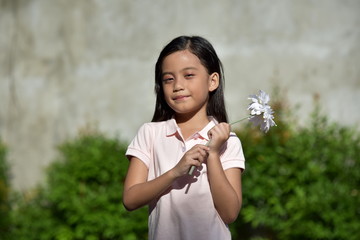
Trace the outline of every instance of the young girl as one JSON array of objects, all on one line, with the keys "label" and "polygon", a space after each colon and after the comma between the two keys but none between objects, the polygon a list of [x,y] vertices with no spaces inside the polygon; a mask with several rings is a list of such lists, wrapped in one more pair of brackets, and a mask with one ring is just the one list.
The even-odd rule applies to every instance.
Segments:
[{"label": "young girl", "polygon": [[[223,92],[223,74],[222,65],[212,45],[205,38],[181,36],[171,41],[161,52],[155,67],[155,80],[156,104],[152,122],[143,125],[129,146],[126,155],[130,159],[130,163],[124,187],[123,200],[124,206],[129,210],[133,210],[149,204],[149,240],[155,240],[224,240],[231,239],[231,235],[227,225],[237,218],[242,204],[241,173],[244,168],[244,157],[240,141],[234,133],[230,133],[230,127],[227,121]],[[192,166],[196,166],[196,170],[191,176],[188,171]]]}]

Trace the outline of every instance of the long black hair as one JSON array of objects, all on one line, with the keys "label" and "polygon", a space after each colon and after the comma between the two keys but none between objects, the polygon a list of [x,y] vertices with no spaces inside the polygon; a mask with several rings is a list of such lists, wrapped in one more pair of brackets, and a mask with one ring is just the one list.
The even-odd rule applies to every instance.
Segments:
[{"label": "long black hair", "polygon": [[174,114],[174,112],[168,105],[165,100],[162,83],[162,65],[165,57],[175,52],[183,50],[188,50],[198,57],[203,66],[207,69],[208,75],[217,72],[219,75],[219,85],[217,89],[209,93],[209,100],[207,106],[207,115],[212,116],[219,122],[228,122],[224,99],[224,76],[222,64],[210,42],[203,38],[198,36],[181,36],[174,39],[164,47],[159,56],[155,66],[155,84],[156,102],[154,114],[151,122],[157,122],[171,119]]}]

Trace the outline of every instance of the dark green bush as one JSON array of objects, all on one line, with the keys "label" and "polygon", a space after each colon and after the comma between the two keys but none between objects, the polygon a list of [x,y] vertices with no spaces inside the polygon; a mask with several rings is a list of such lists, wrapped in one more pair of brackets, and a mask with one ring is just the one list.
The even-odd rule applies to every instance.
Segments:
[{"label": "dark green bush", "polygon": [[[246,161],[246,170],[243,175],[243,208],[237,221],[231,225],[233,239],[270,239],[274,240],[293,239],[360,239],[360,170],[360,134],[352,128],[329,123],[325,118],[315,114],[311,123],[307,127],[295,129],[297,125],[285,118],[281,107],[275,107],[277,127],[272,128],[268,134],[264,135],[252,127],[246,127],[237,133],[242,140]],[[82,135],[59,146],[61,159],[52,164],[48,171],[47,184],[25,195],[19,196],[13,200],[11,239],[17,240],[48,239],[64,240],[89,239],[147,239],[147,212],[145,208],[130,213],[125,210],[121,203],[123,182],[128,165],[128,161],[124,155],[127,144],[121,144],[118,140],[106,138],[100,134],[94,133]],[[0,162],[5,153],[0,147]]]},{"label": "dark green bush", "polygon": [[0,236],[7,236],[9,232],[10,222],[10,215],[9,194],[10,191],[8,179],[8,165],[6,159],[6,148],[4,144],[0,141]]},{"label": "dark green bush", "polygon": [[295,131],[284,121],[281,111],[277,116],[278,127],[272,128],[266,136],[251,128],[246,128],[237,133],[242,141],[245,155],[247,168],[243,175],[243,208],[238,219],[231,227],[235,239],[342,239],[351,240],[360,239],[360,134],[352,128],[328,123],[327,119],[315,113],[310,125]]},{"label": "dark green bush", "polygon": [[24,240],[56,239],[60,240],[75,239],[100,240],[115,239],[147,239],[147,212],[145,208],[131,213],[127,212],[122,205],[122,197],[123,183],[128,165],[128,161],[125,156],[126,145],[122,144],[117,139],[109,139],[97,133],[83,135],[60,146],[61,159],[52,164],[48,171],[47,178],[47,185],[33,193],[34,197],[22,197],[18,207],[13,210],[14,220],[13,239]]}]

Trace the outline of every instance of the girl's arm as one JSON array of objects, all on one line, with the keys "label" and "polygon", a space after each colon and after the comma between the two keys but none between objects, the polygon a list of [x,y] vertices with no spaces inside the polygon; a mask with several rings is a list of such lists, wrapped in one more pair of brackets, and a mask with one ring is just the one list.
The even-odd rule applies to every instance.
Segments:
[{"label": "girl's arm", "polygon": [[217,160],[218,156],[214,155],[214,156],[209,155],[208,164],[208,177],[210,185],[212,195],[215,206],[220,216],[225,223],[229,224],[235,221],[240,211],[242,202],[241,179],[241,170],[238,168],[231,168],[225,171],[223,170],[219,160]]},{"label": "girl's arm", "polygon": [[235,221],[240,211],[242,202],[241,175],[241,169],[237,168],[231,168],[225,171],[223,169],[220,160],[219,152],[221,147],[229,137],[230,127],[227,123],[220,123],[208,132],[211,138],[209,155],[207,161],[208,177],[211,191],[215,207],[223,221],[227,224],[231,223]]},{"label": "girl's arm", "polygon": [[131,211],[141,207],[147,204],[162,194],[172,183],[176,178],[171,171],[169,171],[157,178],[151,181],[147,181],[148,173],[148,168],[142,161],[135,157],[131,157],[128,172],[124,183],[123,202],[124,205],[127,210]]},{"label": "girl's arm", "polygon": [[175,167],[162,175],[150,181],[147,181],[148,175],[148,168],[141,160],[135,157],[131,157],[128,172],[124,183],[123,202],[124,205],[127,210],[134,210],[148,204],[153,200],[157,198],[166,191],[177,178],[186,174],[192,165],[199,166],[206,159],[209,148],[203,145],[196,145],[186,153]]}]

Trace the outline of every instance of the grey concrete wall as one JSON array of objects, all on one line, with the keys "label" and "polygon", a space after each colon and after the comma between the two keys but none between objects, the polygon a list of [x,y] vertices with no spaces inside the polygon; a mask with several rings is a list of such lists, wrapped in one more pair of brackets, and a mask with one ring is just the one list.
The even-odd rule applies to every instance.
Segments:
[{"label": "grey concrete wall", "polygon": [[99,129],[110,136],[118,135],[128,142],[142,123],[150,120],[154,109],[153,76],[154,63],[162,47],[171,39],[182,34],[203,36],[212,42],[224,64],[226,76],[226,100],[231,120],[246,115],[247,95],[257,92],[258,88],[271,92],[273,86],[278,85],[286,91],[290,105],[301,104],[297,112],[301,122],[305,122],[311,109],[313,95],[318,94],[324,111],[332,120],[352,125],[358,123],[360,119],[358,104],[360,100],[360,0],[295,0],[291,1],[273,0],[224,1],[190,0],[177,1],[161,0],[148,1],[143,0],[0,0],[0,136],[9,148],[9,159],[12,171],[12,184],[17,189],[26,189],[43,180],[43,172],[47,165],[56,158],[56,146],[68,138],[74,137],[87,124],[96,124]]}]

